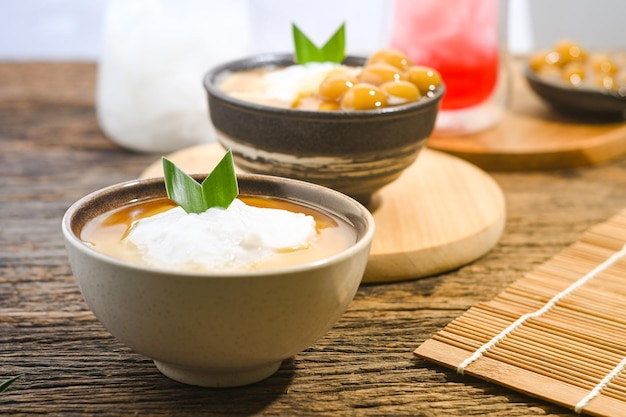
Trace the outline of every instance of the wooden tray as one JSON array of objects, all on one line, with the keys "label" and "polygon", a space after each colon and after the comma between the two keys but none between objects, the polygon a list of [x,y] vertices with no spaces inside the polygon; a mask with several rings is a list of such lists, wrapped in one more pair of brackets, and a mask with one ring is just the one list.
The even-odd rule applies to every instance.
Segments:
[{"label": "wooden tray", "polygon": [[513,78],[512,98],[509,109],[499,123],[489,130],[466,136],[440,137],[431,137],[428,144],[431,148],[447,152],[464,159],[484,169],[497,171],[538,170],[569,168],[601,163],[626,154],[626,121],[600,122],[583,121],[556,113],[530,90],[517,66]]},{"label": "wooden tray", "polygon": [[[370,209],[373,213],[377,229],[363,282],[385,282],[419,278],[455,269],[476,259],[488,252],[499,240],[505,224],[505,202],[503,194],[496,182],[483,171],[463,160],[437,151],[425,149],[414,164],[406,170],[400,178],[374,195]],[[217,163],[224,153],[223,147],[215,143],[190,148],[173,153],[168,158],[189,173],[207,173]],[[161,160],[157,160],[140,174],[142,178],[162,176]]]}]

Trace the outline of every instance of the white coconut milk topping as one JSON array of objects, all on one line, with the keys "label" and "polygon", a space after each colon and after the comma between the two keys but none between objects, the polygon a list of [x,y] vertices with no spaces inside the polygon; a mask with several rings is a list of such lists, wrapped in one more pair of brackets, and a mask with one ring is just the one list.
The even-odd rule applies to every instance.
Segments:
[{"label": "white coconut milk topping", "polygon": [[301,65],[292,65],[287,67],[266,72],[261,76],[249,81],[245,88],[229,84],[226,79],[222,87],[232,95],[239,98],[255,102],[277,101],[288,107],[300,97],[314,94],[325,77],[332,71],[342,71],[357,74],[360,68],[350,67],[330,62],[318,63],[313,62]]},{"label": "white coconut milk topping", "polygon": [[125,240],[135,245],[142,254],[144,261],[152,265],[187,268],[208,268],[233,269],[252,268],[257,263],[265,260],[282,251],[291,251],[306,248],[317,236],[315,220],[312,216],[279,209],[253,207],[237,199],[226,209],[212,208],[201,214],[188,214],[180,207],[140,220],[134,224]]},{"label": "white coconut milk topping", "polygon": [[266,89],[265,93],[268,98],[273,98],[290,102],[294,100],[301,94],[305,94],[316,90],[323,79],[331,70],[336,69],[339,65],[332,63],[310,63],[302,65],[294,65],[275,71],[266,73],[263,78],[266,83]]}]

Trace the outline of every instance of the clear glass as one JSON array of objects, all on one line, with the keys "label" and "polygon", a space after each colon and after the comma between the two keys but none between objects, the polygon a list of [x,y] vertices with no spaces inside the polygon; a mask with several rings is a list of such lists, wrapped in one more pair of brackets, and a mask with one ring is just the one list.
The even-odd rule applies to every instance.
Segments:
[{"label": "clear glass", "polygon": [[492,126],[500,120],[506,107],[509,80],[506,47],[506,0],[394,0],[390,45],[405,52],[414,63],[434,67],[440,72],[446,87],[446,93],[441,104],[441,109],[433,135],[460,135],[478,132]]},{"label": "clear glass", "polygon": [[202,86],[202,77],[212,66],[246,55],[250,51],[246,0],[221,1],[217,0],[109,0],[103,30],[103,51],[99,62],[96,97],[97,116],[102,129],[111,140],[123,147],[140,152],[167,153],[190,146],[215,140],[215,133],[209,117],[206,93]]}]

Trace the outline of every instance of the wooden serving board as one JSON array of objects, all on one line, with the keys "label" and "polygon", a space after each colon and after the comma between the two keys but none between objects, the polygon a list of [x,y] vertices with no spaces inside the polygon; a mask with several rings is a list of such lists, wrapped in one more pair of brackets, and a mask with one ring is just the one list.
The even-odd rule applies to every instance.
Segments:
[{"label": "wooden serving board", "polygon": [[626,154],[626,121],[600,122],[592,122],[561,115],[553,110],[531,91],[517,65],[514,72],[510,106],[501,121],[492,128],[472,135],[444,137],[432,136],[429,141],[430,147],[462,158],[486,170],[501,171],[541,170],[578,167],[604,162]]},{"label": "wooden serving board", "polygon": [[[374,195],[370,207],[376,222],[376,232],[367,268],[363,280],[368,283],[397,281],[419,278],[452,270],[475,260],[489,251],[498,241],[504,228],[506,215],[504,195],[495,181],[483,171],[468,162],[441,152],[425,149],[420,154],[416,162],[406,170],[400,178]],[[181,150],[167,157],[188,173],[207,173],[220,160],[225,151],[217,142]],[[155,162],[141,173],[142,178],[162,176],[161,160]]]}]

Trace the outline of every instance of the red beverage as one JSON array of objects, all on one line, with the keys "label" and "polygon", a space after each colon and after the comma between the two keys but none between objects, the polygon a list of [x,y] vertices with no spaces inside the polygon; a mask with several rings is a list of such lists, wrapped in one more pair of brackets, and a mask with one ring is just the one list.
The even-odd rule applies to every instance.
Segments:
[{"label": "red beverage", "polygon": [[391,42],[391,47],[401,50],[416,64],[434,67],[439,71],[446,86],[446,92],[441,104],[441,110],[455,110],[469,108],[480,104],[489,98],[496,86],[499,70],[499,0],[395,0]]},{"label": "red beverage", "polygon": [[460,109],[470,107],[479,104],[488,98],[492,93],[497,81],[498,71],[498,57],[496,56],[479,63],[472,65],[451,65],[444,63],[431,65],[439,70],[448,90],[442,100],[441,109]]}]

